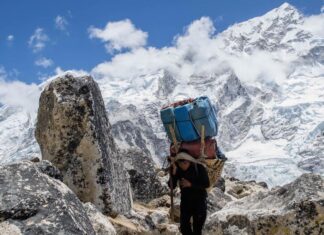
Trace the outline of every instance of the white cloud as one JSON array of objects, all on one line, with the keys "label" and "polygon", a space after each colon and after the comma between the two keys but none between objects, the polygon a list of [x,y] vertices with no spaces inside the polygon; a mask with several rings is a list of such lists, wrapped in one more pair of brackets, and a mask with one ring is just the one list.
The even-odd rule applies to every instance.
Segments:
[{"label": "white cloud", "polygon": [[59,76],[63,76],[64,74],[69,73],[75,76],[82,76],[89,75],[89,73],[87,71],[83,70],[75,70],[73,69],[69,70],[65,70],[60,67],[56,67],[53,73],[44,73],[38,72],[38,77],[39,81],[41,81],[40,87],[44,87],[48,84],[53,80]]},{"label": "white cloud", "polygon": [[290,63],[294,57],[290,58],[288,54],[285,54],[285,60],[277,59],[280,58],[279,54],[275,52],[261,51],[256,50],[251,54],[242,53],[239,57],[229,55],[225,55],[224,58],[228,64],[239,77],[241,80],[250,83],[257,81],[264,83],[272,83],[274,82],[278,84],[285,80],[290,71]]},{"label": "white cloud", "polygon": [[7,41],[10,42],[12,42],[14,39],[14,35],[8,35],[7,37]]},{"label": "white cloud", "polygon": [[9,106],[16,107],[20,108],[27,112],[34,118],[37,113],[39,103],[39,99],[42,89],[50,82],[58,76],[60,76],[66,73],[70,73],[76,76],[82,76],[88,74],[86,71],[80,70],[69,70],[65,71],[58,67],[55,70],[55,74],[51,76],[50,75],[41,77],[43,83],[38,85],[34,83],[30,84],[25,83],[21,81],[11,80],[13,78],[9,75],[12,73],[6,71],[4,67],[0,65],[0,104],[4,104]]},{"label": "white cloud", "polygon": [[201,19],[193,21],[185,30],[182,35],[177,35],[174,39],[173,46],[160,49],[151,47],[147,48],[138,48],[131,51],[118,54],[113,57],[110,61],[99,64],[92,71],[93,75],[99,78],[114,79],[129,79],[146,74],[154,73],[161,69],[165,69],[178,79],[188,79],[191,75],[198,74],[203,74],[210,75],[224,69],[231,68],[244,82],[254,82],[261,79],[279,83],[289,75],[290,63],[296,58],[285,54],[281,54],[277,52],[260,51],[256,51],[251,55],[242,53],[241,57],[236,57],[226,52],[219,47],[221,38],[215,34],[216,30],[211,19],[207,17],[202,17]]},{"label": "white cloud", "polygon": [[27,84],[23,82],[19,81],[8,81],[8,75],[4,68],[0,66],[0,103],[15,107],[19,107],[23,109],[33,115],[37,112],[39,95],[40,95],[40,90],[37,84]]},{"label": "white cloud", "polygon": [[324,14],[322,13],[323,14],[308,16],[310,17],[305,17],[305,20],[303,26],[304,26],[303,29],[312,33],[312,34],[321,38],[324,38]]},{"label": "white cloud", "polygon": [[123,49],[136,49],[145,46],[147,41],[148,34],[139,29],[136,29],[135,27],[129,19],[115,22],[108,22],[105,28],[103,29],[96,28],[92,26],[88,29],[89,35],[90,33],[90,38],[98,38],[105,42],[105,46],[109,53],[113,53],[115,51],[120,51]]},{"label": "white cloud", "polygon": [[55,18],[55,27],[58,29],[62,31],[66,31],[67,30],[68,22],[69,21],[65,20],[67,19],[59,15]]},{"label": "white cloud", "polygon": [[85,76],[90,74],[87,71],[83,70],[77,70],[73,69],[69,70],[65,70],[60,67],[57,67],[55,70],[55,75],[50,78],[50,79],[55,78],[58,76],[63,76],[68,73],[73,75],[74,76]]},{"label": "white cloud", "polygon": [[42,50],[46,45],[47,44],[45,43],[49,41],[49,37],[45,34],[43,29],[41,28],[37,28],[34,33],[30,38],[28,42],[29,46],[33,49],[33,52],[38,52]]},{"label": "white cloud", "polygon": [[211,20],[205,16],[200,19],[195,21],[185,29],[184,34],[175,37],[173,47],[167,47],[160,49],[151,47],[147,48],[141,48],[135,49],[129,52],[118,54],[113,57],[111,61],[100,64],[93,69],[94,75],[100,77],[107,77],[111,78],[125,79],[138,76],[142,74],[146,74],[155,72],[160,69],[165,69],[176,75],[178,77],[187,78],[194,73],[198,73],[202,71],[207,71],[214,70],[215,66],[210,64],[216,62],[211,59],[217,55],[219,50],[216,46],[214,35],[215,29]]},{"label": "white cloud", "polygon": [[324,13],[324,5],[322,6],[320,11],[322,12],[320,13]]},{"label": "white cloud", "polygon": [[45,68],[49,67],[53,65],[53,61],[50,59],[43,57],[39,58],[39,59],[35,61],[35,65],[40,66]]}]

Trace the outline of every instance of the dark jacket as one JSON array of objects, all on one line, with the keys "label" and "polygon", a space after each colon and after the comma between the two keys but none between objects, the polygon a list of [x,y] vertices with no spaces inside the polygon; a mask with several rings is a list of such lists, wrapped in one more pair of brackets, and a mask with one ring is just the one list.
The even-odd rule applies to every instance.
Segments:
[{"label": "dark jacket", "polygon": [[[205,168],[205,167],[200,164],[197,164],[191,163],[190,167],[185,171],[184,171],[179,167],[177,167],[177,170],[175,175],[171,177],[172,179],[174,189],[175,188],[177,184],[177,182],[181,180],[181,178],[183,178],[191,182],[192,186],[191,187],[181,188],[181,199],[190,197],[195,198],[206,198],[207,196],[206,187],[207,189],[210,185],[210,184],[207,172]],[[169,181],[169,187],[170,185],[170,179]]]}]

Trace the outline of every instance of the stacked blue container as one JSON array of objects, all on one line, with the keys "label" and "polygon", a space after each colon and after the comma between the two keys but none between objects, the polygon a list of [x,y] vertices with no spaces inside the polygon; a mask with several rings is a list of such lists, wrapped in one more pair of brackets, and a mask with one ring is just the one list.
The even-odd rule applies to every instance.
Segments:
[{"label": "stacked blue container", "polygon": [[192,119],[195,126],[199,133],[199,136],[201,136],[201,132],[203,124],[205,127],[205,137],[211,137],[216,136],[218,131],[216,113],[214,107],[212,106],[210,101],[208,97],[204,96],[198,98],[194,100],[193,104],[193,108],[190,111],[190,115]]},{"label": "stacked blue container", "polygon": [[181,142],[182,141],[177,127],[175,118],[174,109],[173,107],[169,107],[165,108],[160,111],[160,115],[163,123],[163,125],[170,140],[173,142],[172,140],[172,136],[170,127],[172,127],[175,133],[177,141]]},{"label": "stacked blue container", "polygon": [[176,124],[178,128],[180,135],[182,141],[190,141],[195,140],[200,138],[200,137],[194,125],[190,116],[190,112],[193,108],[192,102],[184,105],[176,107],[174,110]]},{"label": "stacked blue container", "polygon": [[186,141],[194,141],[199,139],[201,135],[202,126],[205,125],[205,137],[212,137],[217,135],[217,124],[216,113],[208,97],[204,96],[195,99],[192,103],[188,103],[177,107],[168,107],[161,110],[160,113],[162,121],[169,138],[172,143],[172,137],[169,126],[171,125],[175,131],[176,137],[179,142]]}]

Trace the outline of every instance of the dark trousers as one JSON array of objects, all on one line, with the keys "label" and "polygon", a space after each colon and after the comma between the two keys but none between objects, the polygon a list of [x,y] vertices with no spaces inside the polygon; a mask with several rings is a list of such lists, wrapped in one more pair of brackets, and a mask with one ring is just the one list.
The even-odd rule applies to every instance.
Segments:
[{"label": "dark trousers", "polygon": [[[200,198],[181,198],[180,213],[181,211],[180,218],[180,229],[182,234],[185,235],[201,235],[202,233],[202,229],[206,219],[207,211],[207,204],[205,196]],[[191,217],[193,222],[191,226]]]}]

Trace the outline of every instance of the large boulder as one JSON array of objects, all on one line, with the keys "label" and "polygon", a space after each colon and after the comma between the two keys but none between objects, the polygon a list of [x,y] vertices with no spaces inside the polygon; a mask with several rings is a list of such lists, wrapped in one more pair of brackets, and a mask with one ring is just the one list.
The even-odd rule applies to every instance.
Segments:
[{"label": "large boulder", "polygon": [[285,234],[297,234],[302,235],[306,234],[311,235],[323,234],[324,228],[324,180],[320,175],[304,174],[293,182],[282,187],[276,188],[270,191],[259,191],[243,198],[229,203],[221,210],[216,212],[209,217],[205,227],[206,234],[233,235],[240,235],[259,234],[270,235],[274,234],[278,235]]},{"label": "large boulder", "polygon": [[113,215],[117,213],[128,213],[131,207],[132,201],[127,173],[124,169],[121,160],[118,156],[118,152],[110,132],[111,127],[107,117],[103,100],[98,85],[90,76],[77,77],[67,74],[54,80],[44,89],[41,95],[38,113],[38,119],[35,134],[41,149],[43,159],[51,161],[63,173],[63,182],[74,191],[81,201],[94,203],[103,213]]},{"label": "large boulder", "polygon": [[155,198],[161,197],[169,192],[169,188],[159,180],[160,178],[156,171],[156,168],[152,159],[150,156],[136,148],[131,148],[127,151],[123,151],[121,155],[123,157],[125,169],[127,170],[130,177],[130,182],[133,194],[133,199],[139,201],[146,203]]},{"label": "large boulder", "polygon": [[[0,234],[64,234],[77,235],[81,234],[90,235],[96,234],[91,223],[80,201],[74,193],[65,185],[60,181],[53,178],[43,173],[44,165],[37,164],[27,161],[17,163],[0,167]],[[44,164],[49,168],[54,169],[54,167],[49,165],[48,162]]]}]

